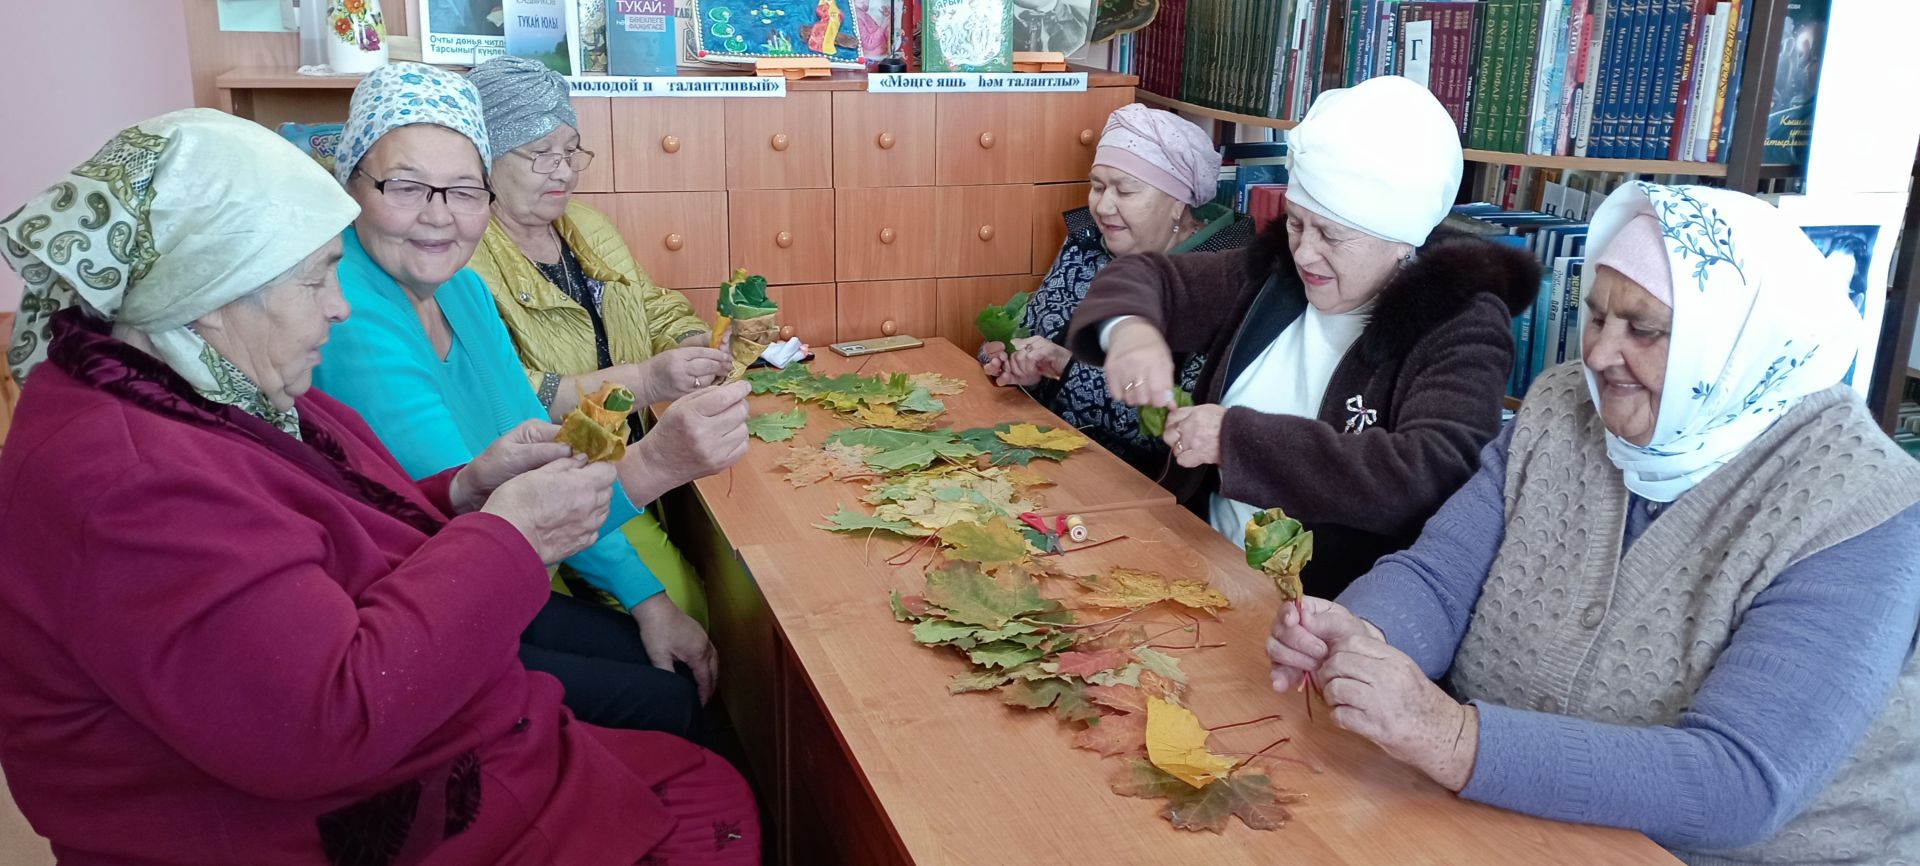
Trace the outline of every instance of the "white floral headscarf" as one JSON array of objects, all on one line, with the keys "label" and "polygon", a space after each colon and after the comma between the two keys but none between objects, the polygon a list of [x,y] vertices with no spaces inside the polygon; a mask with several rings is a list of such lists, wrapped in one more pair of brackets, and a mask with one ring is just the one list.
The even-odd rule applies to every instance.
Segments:
[{"label": "white floral headscarf", "polygon": [[61,181],[0,222],[0,254],[22,277],[26,289],[7,358],[18,382],[46,357],[53,315],[72,306],[147,335],[158,358],[211,401],[237,406],[297,436],[297,416],[273,409],[248,377],[204,341],[190,326],[201,317],[268,285],[342,232],[360,212],[357,204],[309,157],[268,129],[211,109],[187,109],[152,118],[122,132]]},{"label": "white floral headscarf", "polygon": [[[1584,285],[1595,285],[1595,262],[1618,231],[1637,215],[1650,214],[1659,223],[1671,267],[1673,315],[1665,382],[1654,434],[1646,447],[1606,434],[1608,457],[1623,471],[1627,488],[1648,500],[1671,502],[1732,460],[1802,398],[1838,385],[1852,365],[1865,331],[1862,318],[1849,300],[1846,284],[1822,266],[1822,257],[1801,229],[1772,206],[1754,197],[1713,188],[1634,182],[1612,193],[1592,219]],[[1586,378],[1596,407],[1600,402],[1594,374],[1588,369]],[[1583,308],[1583,327],[1591,314]]]}]

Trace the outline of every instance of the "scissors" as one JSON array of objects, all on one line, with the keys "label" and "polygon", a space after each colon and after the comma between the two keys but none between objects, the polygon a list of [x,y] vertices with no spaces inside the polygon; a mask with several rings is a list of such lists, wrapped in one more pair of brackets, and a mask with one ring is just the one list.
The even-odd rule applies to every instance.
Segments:
[{"label": "scissors", "polygon": [[1045,554],[1059,554],[1063,552],[1061,538],[1067,531],[1067,521],[1064,515],[1056,516],[1054,526],[1049,527],[1045,518],[1034,512],[1025,512],[1018,516],[1021,521],[1044,537],[1046,541]]}]

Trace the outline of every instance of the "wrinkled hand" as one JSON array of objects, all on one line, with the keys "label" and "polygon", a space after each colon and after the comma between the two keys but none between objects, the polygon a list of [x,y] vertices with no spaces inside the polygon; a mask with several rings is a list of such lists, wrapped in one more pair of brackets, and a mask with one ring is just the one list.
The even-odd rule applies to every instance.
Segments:
[{"label": "wrinkled hand", "polygon": [[1143,319],[1133,318],[1122,322],[1114,328],[1110,335],[1105,371],[1109,393],[1115,399],[1129,406],[1153,405],[1174,409],[1174,366],[1170,350],[1159,330]]},{"label": "wrinkled hand", "polygon": [[517,476],[570,455],[571,448],[554,440],[560,429],[559,425],[537,420],[528,420],[502,436],[455,474],[449,489],[449,497],[457,514],[468,513],[480,508],[499,486]]},{"label": "wrinkled hand", "polygon": [[749,382],[743,381],[698,390],[676,401],[663,412],[659,421],[620,462],[621,478],[636,506],[643,506],[670,489],[725,470],[747,454],[748,436],[745,423],[748,416],[747,398],[752,388]]},{"label": "wrinkled hand", "polygon": [[1043,378],[1060,379],[1071,360],[1071,353],[1064,347],[1042,337],[1026,337],[1015,339],[1016,353],[1006,358],[1003,369],[995,379],[997,385],[1028,387],[1036,384]]},{"label": "wrinkled hand", "polygon": [[683,347],[660,353],[638,365],[636,393],[644,404],[676,400],[700,388],[708,386],[731,372],[733,365],[731,355],[723,350],[700,347]]},{"label": "wrinkled hand", "polygon": [[1215,403],[1176,408],[1169,413],[1162,439],[1172,448],[1177,463],[1186,468],[1218,464],[1221,459],[1221,432],[1226,409]]},{"label": "wrinkled hand", "polygon": [[1370,623],[1360,618],[1338,603],[1306,595],[1297,603],[1283,603],[1267,641],[1267,650],[1272,666],[1271,678],[1274,690],[1283,693],[1299,688],[1306,674],[1316,672],[1330,653],[1330,643],[1341,637],[1366,636],[1385,641],[1382,633]]},{"label": "wrinkled hand", "polygon": [[980,356],[984,374],[990,379],[997,379],[1004,371],[1008,358],[1005,344],[998,341],[984,343]]},{"label": "wrinkled hand", "polygon": [[1337,725],[1369,739],[1393,757],[1419,769],[1440,784],[1457,793],[1469,782],[1477,754],[1478,710],[1457,702],[1428,678],[1408,655],[1372,636],[1350,635],[1333,639],[1330,654],[1321,665],[1317,679]]},{"label": "wrinkled hand", "polygon": [[717,676],[717,655],[707,635],[697,622],[680,610],[663,591],[648,598],[632,609],[631,614],[639,626],[641,637],[650,662],[655,667],[672,672],[676,661],[686,664],[694,676],[701,703],[705,704],[711,696]]},{"label": "wrinkled hand", "polygon": [[615,472],[609,463],[588,463],[583,455],[571,455],[511,478],[497,488],[480,509],[513,523],[546,565],[555,564],[595,543],[607,518]]}]

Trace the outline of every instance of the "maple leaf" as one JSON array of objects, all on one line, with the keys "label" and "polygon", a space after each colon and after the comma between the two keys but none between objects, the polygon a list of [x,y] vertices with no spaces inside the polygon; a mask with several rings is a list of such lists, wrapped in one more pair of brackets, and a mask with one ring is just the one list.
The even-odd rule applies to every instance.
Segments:
[{"label": "maple leaf", "polygon": [[1000,470],[1000,476],[1009,482],[1019,493],[1023,495],[1032,490],[1044,487],[1054,486],[1054,482],[1045,476],[1033,470],[1019,467],[1008,467]]},{"label": "maple leaf", "polygon": [[1138,687],[1145,670],[1141,665],[1136,662],[1127,664],[1119,668],[1093,673],[1085,677],[1089,683],[1102,686],[1117,686]]},{"label": "maple leaf", "polygon": [[1184,687],[1188,679],[1181,668],[1177,659],[1158,650],[1147,647],[1140,647],[1133,652],[1145,670]]},{"label": "maple leaf", "polygon": [[1089,652],[1071,651],[1060,653],[1054,662],[1058,673],[1084,678],[1123,667],[1131,662],[1131,655],[1127,651],[1114,649]]},{"label": "maple leaf", "polygon": [[870,487],[864,501],[876,505],[876,515],[888,520],[907,520],[927,529],[938,530],[960,523],[979,523],[1010,519],[1015,515],[1038,506],[1019,498],[1016,488],[993,470],[957,473],[928,470],[897,476]]},{"label": "maple leaf", "polygon": [[1138,677],[1138,686],[1145,695],[1171,700],[1177,700],[1184,691],[1185,682],[1175,680],[1150,671],[1143,671]]},{"label": "maple leaf", "polygon": [[1099,717],[1099,711],[1085,696],[1083,683],[1062,679],[1044,679],[1016,682],[1002,691],[1003,702],[1009,705],[1035,709],[1053,708],[1059,718],[1066,721],[1088,721]]},{"label": "maple leaf", "polygon": [[1098,705],[1118,710],[1124,713],[1139,714],[1143,725],[1146,708],[1147,695],[1138,687],[1123,685],[1089,685],[1086,690],[1088,698]]},{"label": "maple leaf", "polygon": [[959,440],[975,446],[985,453],[987,464],[991,466],[1026,466],[1035,458],[1045,458],[1057,461],[1064,460],[1069,452],[1039,448],[1025,448],[1012,445],[1002,440],[999,435],[1009,430],[1013,425],[1003,424],[995,427],[975,428],[959,431],[956,435]]},{"label": "maple leaf", "polygon": [[[1165,424],[1170,412],[1167,408],[1156,406],[1143,406],[1138,409],[1139,427],[1142,433],[1154,439],[1163,437]],[[1191,394],[1181,387],[1174,390],[1174,401],[1177,407],[1190,407],[1194,404]]]},{"label": "maple leaf", "polygon": [[903,596],[896,590],[890,593],[890,606],[897,622],[916,621],[929,615],[929,608],[925,599],[918,596]]},{"label": "maple leaf", "polygon": [[783,441],[793,438],[797,431],[805,426],[807,420],[805,411],[797,408],[789,412],[765,413],[749,418],[746,424],[749,434],[764,441],[771,442]]},{"label": "maple leaf", "polygon": [[1097,607],[1132,610],[1167,601],[1191,608],[1212,611],[1217,608],[1231,607],[1229,600],[1202,579],[1184,578],[1169,580],[1155,573],[1127,568],[1114,568],[1105,575],[1080,577],[1078,582],[1092,592],[1080,600],[1085,604]]},{"label": "maple leaf", "polygon": [[1079,432],[1069,429],[1040,428],[1034,424],[1010,424],[1009,429],[995,433],[1004,442],[1012,446],[1063,452],[1071,452],[1089,445],[1092,441]]},{"label": "maple leaf", "polygon": [[779,460],[777,465],[786,470],[788,482],[797,488],[804,487],[826,480],[844,480],[875,475],[874,471],[866,463],[866,457],[877,452],[866,446],[831,444],[821,448],[802,446],[793,448]]},{"label": "maple leaf", "polygon": [[1206,744],[1209,732],[1189,709],[1159,698],[1149,698],[1147,707],[1146,740],[1149,759],[1153,765],[1193,787],[1198,788],[1226,777],[1239,761],[1211,753]]},{"label": "maple leaf", "polygon": [[1261,570],[1273,579],[1284,601],[1294,601],[1302,596],[1301,572],[1313,556],[1313,533],[1305,530],[1300,522],[1289,518],[1281,508],[1270,508],[1255,514],[1245,525],[1246,559],[1249,565]]},{"label": "maple leaf", "polygon": [[872,468],[887,472],[926,468],[937,460],[962,461],[971,459],[981,453],[976,447],[957,441],[951,430],[923,432],[879,429],[853,429],[838,431],[828,438],[830,444],[858,445],[873,448],[874,452],[866,457],[867,464]]},{"label": "maple leaf", "polygon": [[861,405],[851,413],[851,417],[854,422],[866,427],[898,430],[917,431],[930,429],[936,421],[934,415],[904,414],[894,405],[882,404],[873,406]]},{"label": "maple leaf", "polygon": [[981,571],[977,565],[955,564],[932,570],[926,578],[926,600],[942,609],[948,619],[998,629],[1016,618],[1059,609],[1059,602],[1041,596],[1031,578],[997,580]]},{"label": "maple leaf", "polygon": [[983,522],[967,522],[950,524],[939,532],[941,542],[951,548],[946,552],[947,558],[984,563],[1016,562],[1027,558],[1029,551],[1028,541],[1018,530],[1005,521],[994,520]]},{"label": "maple leaf", "polygon": [[[1124,713],[1116,715],[1104,715],[1093,721],[1089,727],[1077,733],[1072,742],[1073,747],[1093,751],[1108,757],[1141,752],[1145,751],[1146,719],[1144,714]],[[1089,687],[1086,691],[1091,695],[1094,687]]]},{"label": "maple leaf", "polygon": [[979,626],[937,618],[929,618],[915,624],[911,630],[912,637],[920,643],[930,645],[953,644],[963,649],[973,649],[978,643],[976,637],[981,631]]},{"label": "maple leaf", "polygon": [[966,387],[965,381],[931,372],[910,374],[909,380],[915,387],[925,390],[928,394],[936,396],[951,396],[963,393]]},{"label": "maple leaf", "polygon": [[988,644],[984,644],[967,651],[969,660],[978,665],[1006,669],[1014,668],[1038,660],[1048,653],[1044,648],[1028,647],[1016,642],[1008,641],[998,641]]},{"label": "maple leaf", "polygon": [[976,316],[976,327],[987,342],[999,342],[1003,344],[1008,355],[1012,356],[1016,352],[1015,340],[1032,334],[1021,322],[1030,293],[1022,292],[1013,296],[1005,305],[988,305]]},{"label": "maple leaf", "polygon": [[885,531],[908,536],[924,536],[930,534],[929,531],[915,527],[911,522],[903,520],[890,520],[853,511],[843,506],[839,511],[827,518],[828,522],[814,524],[816,528],[832,531]]},{"label": "maple leaf", "polygon": [[941,401],[934,398],[930,392],[923,388],[915,386],[908,393],[897,405],[899,410],[903,412],[924,413],[939,413],[945,410],[945,404]]},{"label": "maple leaf", "polygon": [[948,688],[951,694],[993,690],[1013,680],[1014,670],[980,670],[956,675],[950,680]]},{"label": "maple leaf", "polygon": [[773,393],[791,393],[796,383],[812,380],[813,376],[807,364],[794,364],[782,369],[765,368],[751,371],[744,378],[751,384],[751,393],[757,395]]},{"label": "maple leaf", "polygon": [[1137,759],[1116,771],[1111,781],[1113,793],[1138,798],[1167,800],[1162,813],[1176,828],[1191,831],[1223,832],[1230,817],[1237,817],[1252,830],[1276,830],[1292,817],[1285,805],[1301,801],[1302,796],[1277,790],[1264,773],[1245,772],[1195,788],[1162,771],[1148,761]]}]

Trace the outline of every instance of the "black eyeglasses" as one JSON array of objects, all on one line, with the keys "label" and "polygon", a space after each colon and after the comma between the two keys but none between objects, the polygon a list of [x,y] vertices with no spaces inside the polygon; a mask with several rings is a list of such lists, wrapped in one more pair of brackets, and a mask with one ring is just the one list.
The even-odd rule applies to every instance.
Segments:
[{"label": "black eyeglasses", "polygon": [[440,196],[451,212],[469,215],[486,213],[496,197],[492,191],[484,187],[462,186],[441,187],[403,179],[380,179],[356,168],[353,172],[367,177],[383,198],[396,207],[411,210],[424,209],[435,195]]},{"label": "black eyeglasses", "polygon": [[563,161],[576,173],[583,172],[591,165],[595,154],[583,148],[577,148],[571,151],[530,154],[516,150],[508,152],[530,160],[532,169],[536,174],[551,175]]}]

